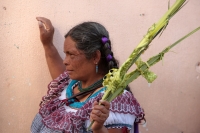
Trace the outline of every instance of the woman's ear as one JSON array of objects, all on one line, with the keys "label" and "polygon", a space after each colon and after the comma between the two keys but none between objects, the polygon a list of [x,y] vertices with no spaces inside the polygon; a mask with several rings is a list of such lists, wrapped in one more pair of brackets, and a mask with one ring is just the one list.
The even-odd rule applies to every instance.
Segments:
[{"label": "woman's ear", "polygon": [[93,60],[95,64],[98,64],[101,58],[101,52],[98,50],[94,53]]}]

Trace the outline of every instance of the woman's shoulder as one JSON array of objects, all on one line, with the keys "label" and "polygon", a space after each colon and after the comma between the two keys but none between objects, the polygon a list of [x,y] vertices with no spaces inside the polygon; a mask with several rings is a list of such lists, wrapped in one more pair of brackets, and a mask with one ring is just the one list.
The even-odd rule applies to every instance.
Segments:
[{"label": "woman's shoulder", "polygon": [[42,101],[41,101],[40,105],[43,105],[53,99],[60,96],[62,91],[63,91],[65,86],[66,86],[70,83],[71,79],[69,77],[66,70],[65,72],[64,70],[64,72],[57,77],[57,78],[52,80],[48,85],[47,89],[47,93],[46,95],[42,97]]},{"label": "woman's shoulder", "polygon": [[114,112],[122,113],[127,114],[127,113],[130,114],[134,114],[136,116],[141,116],[139,115],[143,114],[143,110],[140,105],[136,98],[134,96],[130,91],[124,90],[124,92],[120,95],[115,98],[110,104],[110,110]]}]

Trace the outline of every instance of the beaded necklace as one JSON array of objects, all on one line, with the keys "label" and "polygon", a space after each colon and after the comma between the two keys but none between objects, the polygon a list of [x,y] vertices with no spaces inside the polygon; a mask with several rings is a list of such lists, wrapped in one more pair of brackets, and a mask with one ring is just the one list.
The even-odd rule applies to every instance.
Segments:
[{"label": "beaded necklace", "polygon": [[[75,108],[80,108],[87,102],[92,98],[97,96],[97,95],[103,91],[105,91],[105,88],[103,88],[99,90],[93,94],[84,101],[83,102],[79,102],[76,100],[76,96],[78,96],[88,94],[92,92],[98,88],[97,86],[87,92],[79,92],[79,93],[74,95],[73,92],[73,88],[76,87],[79,81],[75,80],[72,80],[67,87],[66,92],[67,99],[64,99],[63,102],[67,104],[65,105]],[[102,86],[101,84],[100,88]]]},{"label": "beaded necklace", "polygon": [[93,84],[86,88],[82,88],[82,85],[80,81],[78,83],[78,90],[81,92],[85,92],[91,90],[93,90],[95,87],[96,89],[102,86],[103,79],[101,79],[99,80]]}]

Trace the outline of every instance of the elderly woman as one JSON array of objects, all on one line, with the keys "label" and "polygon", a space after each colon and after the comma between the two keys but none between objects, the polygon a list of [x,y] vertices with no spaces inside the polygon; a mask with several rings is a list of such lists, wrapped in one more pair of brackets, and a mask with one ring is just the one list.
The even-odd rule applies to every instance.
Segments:
[{"label": "elderly woman", "polygon": [[[65,58],[63,61],[53,43],[53,37],[54,29],[49,19],[41,17],[36,17],[39,23],[40,37],[42,43],[45,51],[45,55],[50,73],[53,79],[48,86],[48,90],[46,96],[43,97],[41,102],[39,112],[34,119],[31,128],[31,133],[91,133],[89,132],[98,133],[113,133],[134,132],[134,122],[143,118],[144,114],[139,104],[130,91],[125,90],[123,94],[114,99],[111,103],[101,100],[104,93],[105,89],[102,85],[104,75],[107,74],[110,69],[119,67],[114,57],[111,47],[111,43],[109,39],[109,33],[101,24],[94,22],[84,22],[72,28],[65,36],[64,47]],[[87,128],[93,119],[94,121],[91,130],[87,131]],[[102,105],[98,105],[100,101]]]}]

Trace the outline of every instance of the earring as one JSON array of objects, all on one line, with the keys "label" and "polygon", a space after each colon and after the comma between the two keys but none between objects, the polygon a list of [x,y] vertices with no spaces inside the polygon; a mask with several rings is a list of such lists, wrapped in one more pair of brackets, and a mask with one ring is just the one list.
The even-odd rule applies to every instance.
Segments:
[{"label": "earring", "polygon": [[98,73],[98,64],[96,62],[96,73]]}]

